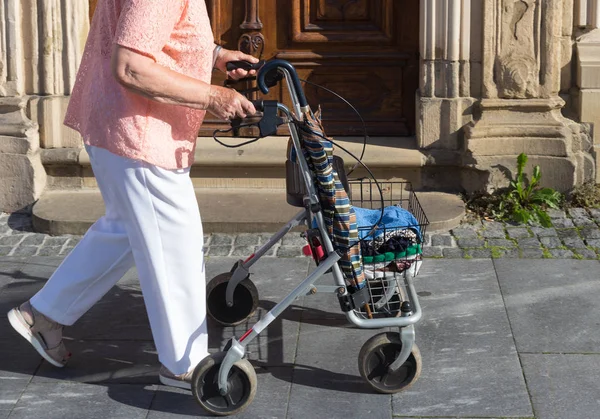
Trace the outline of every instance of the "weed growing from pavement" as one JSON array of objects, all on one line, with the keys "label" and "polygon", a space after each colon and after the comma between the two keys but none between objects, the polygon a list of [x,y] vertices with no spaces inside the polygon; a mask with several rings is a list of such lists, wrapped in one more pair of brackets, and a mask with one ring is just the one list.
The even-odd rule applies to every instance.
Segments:
[{"label": "weed growing from pavement", "polygon": [[486,219],[494,219],[507,222],[511,221],[520,224],[537,224],[546,227],[552,227],[551,219],[545,210],[550,208],[559,209],[564,202],[564,196],[552,188],[544,188],[539,185],[542,177],[540,166],[536,165],[533,169],[531,179],[525,173],[525,167],[529,158],[522,152],[517,159],[517,172],[513,180],[509,178],[509,186],[492,194],[476,194],[466,199],[466,204],[470,213],[478,217]]}]

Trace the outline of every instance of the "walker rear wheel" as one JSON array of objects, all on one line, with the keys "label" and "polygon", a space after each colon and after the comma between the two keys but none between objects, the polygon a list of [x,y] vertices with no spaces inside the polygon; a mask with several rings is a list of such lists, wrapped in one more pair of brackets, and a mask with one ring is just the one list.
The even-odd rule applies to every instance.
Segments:
[{"label": "walker rear wheel", "polygon": [[362,347],[358,357],[359,370],[361,375],[375,391],[388,394],[396,393],[405,390],[418,380],[421,372],[421,366],[422,362],[420,352],[417,346],[413,345],[412,351],[407,360],[399,369],[394,372],[389,371],[388,367],[395,361],[400,352],[402,345],[399,333],[388,332],[374,335]]},{"label": "walker rear wheel", "polygon": [[195,369],[192,380],[192,393],[197,402],[206,410],[214,415],[223,416],[231,415],[239,413],[248,407],[252,402],[255,396],[257,388],[257,377],[254,369],[248,360],[242,359],[234,364],[228,376],[228,391],[225,395],[221,395],[219,391],[218,380],[219,370],[226,353],[227,352],[221,352],[207,356]]},{"label": "walker rear wheel", "polygon": [[226,293],[227,285],[233,274],[228,272],[218,275],[208,282],[206,290],[207,296],[207,312],[213,319],[222,325],[227,326],[234,326],[243,322],[252,316],[258,306],[259,298],[257,289],[253,282],[248,278],[241,281],[235,289],[233,297],[233,307],[228,307],[226,303]]}]

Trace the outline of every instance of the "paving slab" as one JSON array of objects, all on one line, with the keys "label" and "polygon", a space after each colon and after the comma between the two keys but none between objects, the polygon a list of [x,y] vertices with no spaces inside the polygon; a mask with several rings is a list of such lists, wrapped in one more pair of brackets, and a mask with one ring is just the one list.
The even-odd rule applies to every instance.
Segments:
[{"label": "paving slab", "polygon": [[40,280],[30,279],[19,277],[17,276],[4,287],[0,292],[0,318],[2,321],[6,321],[7,312],[11,309],[30,299],[32,296],[42,288],[45,282]]},{"label": "paving slab", "polygon": [[28,386],[10,415],[10,419],[31,419],[35,418],[54,419],[107,419],[145,419],[155,392],[153,385],[146,388],[139,385],[114,384],[108,386],[74,383],[60,383],[54,382],[32,384]]},{"label": "paving slab", "polygon": [[64,257],[30,257],[22,259],[17,271],[12,271],[12,280],[3,287],[0,292],[0,317],[5,317],[7,311],[27,300],[43,287],[45,283],[62,261]]},{"label": "paving slab", "polygon": [[428,260],[423,265],[414,285],[422,296],[420,300],[425,318],[416,326],[416,339],[422,355],[423,367],[421,378],[409,390],[392,396],[393,414],[402,416],[519,417],[532,417],[532,410],[493,265],[490,260]]},{"label": "paving slab", "polygon": [[57,383],[71,381],[82,383],[156,384],[158,384],[158,376],[159,362],[153,342],[106,341],[69,341],[65,338],[65,344],[73,354],[67,366],[63,368],[56,368],[44,361],[31,382],[36,383]]},{"label": "paving slab", "polygon": [[[263,258],[250,268],[250,277],[258,289],[259,297],[259,307],[253,316],[239,325],[232,327],[223,327],[210,318],[208,323],[209,333],[209,350],[214,351],[221,350],[232,336],[239,338],[290,292],[307,276],[310,263],[309,258],[281,259]],[[299,325],[299,314],[298,304],[294,304],[277,318],[257,337],[247,346],[248,358],[259,366],[279,366],[286,365],[290,366],[294,358]],[[219,273],[228,272],[238,259],[234,258],[208,258],[206,265],[206,276],[208,281]]]},{"label": "paving slab", "polygon": [[18,380],[24,380],[29,381],[30,377],[36,372],[42,362],[42,357],[32,348],[30,344],[15,331],[11,327],[6,317],[0,317],[0,391],[2,391],[6,385],[10,386],[13,383],[18,383]]},{"label": "paving slab", "polygon": [[[293,382],[287,418],[330,417],[334,410],[337,417],[367,417],[388,418],[392,415],[389,395],[376,394],[360,376],[358,369],[358,354],[364,342],[381,331],[357,329],[350,325],[339,308],[339,303],[333,293],[324,293],[304,298],[303,305],[306,309],[302,314],[302,320],[294,369]],[[318,282],[330,284],[332,276],[328,275]]]},{"label": "paving slab", "polygon": [[0,418],[6,418],[12,409],[17,403],[23,392],[29,383],[30,379],[28,378],[19,378],[0,376]]},{"label": "paving slab", "polygon": [[585,419],[597,419],[600,405],[599,397],[600,393],[600,355],[573,355],[561,354],[553,355],[525,354],[521,356],[526,378],[531,395],[537,419],[564,419],[568,418]]},{"label": "paving slab", "polygon": [[64,259],[64,256],[33,256],[26,259],[22,269],[22,277],[29,279],[45,281],[51,276]]},{"label": "paving slab", "polygon": [[[268,371],[257,367],[257,391],[254,401],[245,411],[232,417],[243,419],[277,419],[286,417],[287,405],[291,383],[292,367],[269,368]],[[146,419],[173,419],[186,417],[203,418],[215,418],[209,414],[198,404],[189,391],[159,386]]]},{"label": "paving slab", "polygon": [[[389,395],[375,394],[368,393],[363,384],[356,381],[345,382],[340,386],[342,390],[330,388],[322,388],[318,385],[314,386],[304,385],[297,385],[295,381],[297,376],[295,371],[294,382],[290,399],[287,419],[298,419],[332,417],[347,418],[392,418],[392,412]],[[315,380],[324,379],[321,374],[314,375]],[[312,375],[311,371],[306,373],[307,377]]]},{"label": "paving slab", "polygon": [[12,253],[13,249],[13,246],[8,246],[0,245],[0,256],[4,256],[3,257],[7,256]]},{"label": "paving slab", "polygon": [[597,299],[600,294],[600,282],[598,276],[600,265],[598,261],[574,260],[494,260],[495,265],[516,343],[519,352],[590,353],[600,353],[600,304]]},{"label": "paving slab", "polygon": [[[296,350],[296,343],[300,324],[296,321],[290,321],[285,319],[286,313],[284,312],[281,317],[274,320],[268,328],[264,330],[252,341],[247,344],[247,357],[258,366],[290,366],[293,362]],[[214,322],[209,321],[209,348],[210,352],[217,352],[223,349],[232,336],[238,339],[257,322],[264,317],[268,310],[260,306],[255,315],[246,322],[234,327],[223,327]]]},{"label": "paving slab", "polygon": [[65,328],[64,335],[76,340],[101,340],[152,341],[152,336],[141,290],[137,281],[129,283],[126,277],[124,282],[120,282],[114,287],[72,326]]},{"label": "paving slab", "polygon": [[19,274],[24,263],[24,259],[14,260],[5,260],[4,256],[0,261],[0,293],[11,283],[17,278]]},{"label": "paving slab", "polygon": [[[260,299],[277,302],[288,293],[307,276],[311,260],[306,257],[280,259],[263,257],[256,262],[250,269],[250,279],[254,282],[258,289]],[[229,272],[233,266],[240,258],[224,257],[208,257],[206,260],[206,279],[208,283],[215,276],[224,272]]]}]

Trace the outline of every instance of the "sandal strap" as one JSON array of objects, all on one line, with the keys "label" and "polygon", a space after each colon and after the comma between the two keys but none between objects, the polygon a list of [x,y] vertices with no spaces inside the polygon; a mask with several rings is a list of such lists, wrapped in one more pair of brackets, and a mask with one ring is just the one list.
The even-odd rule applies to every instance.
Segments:
[{"label": "sandal strap", "polygon": [[46,353],[50,356],[57,361],[61,363],[66,363],[69,359],[71,357],[71,353],[67,349],[62,339],[59,344],[55,347],[46,349]]}]

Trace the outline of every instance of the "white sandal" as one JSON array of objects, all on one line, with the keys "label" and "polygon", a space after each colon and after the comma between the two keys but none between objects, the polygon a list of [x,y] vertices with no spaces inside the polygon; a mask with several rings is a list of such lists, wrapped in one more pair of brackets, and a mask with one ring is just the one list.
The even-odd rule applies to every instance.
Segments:
[{"label": "white sandal", "polygon": [[28,300],[17,308],[12,309],[8,313],[8,319],[12,327],[35,348],[40,355],[47,361],[57,367],[64,367],[72,354],[66,348],[62,339],[62,333],[63,325],[55,322],[33,308]]}]

